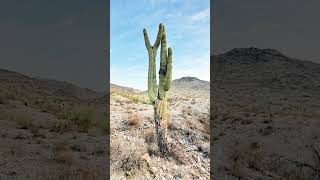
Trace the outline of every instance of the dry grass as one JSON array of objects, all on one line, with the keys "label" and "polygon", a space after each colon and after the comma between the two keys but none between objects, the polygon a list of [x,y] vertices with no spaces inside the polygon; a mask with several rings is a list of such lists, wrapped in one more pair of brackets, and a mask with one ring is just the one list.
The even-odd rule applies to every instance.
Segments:
[{"label": "dry grass", "polygon": [[181,144],[177,143],[178,144],[173,144],[170,148],[170,152],[169,152],[171,157],[173,157],[175,161],[179,164],[188,164],[189,162],[188,157],[185,155],[187,154],[185,149]]},{"label": "dry grass", "polygon": [[116,92],[112,92],[111,97],[111,98],[117,102],[121,101],[121,98],[119,97],[123,97],[127,99],[126,102],[128,103],[132,103],[136,104],[140,103],[145,104],[150,104],[149,98],[144,95],[137,94],[133,93],[131,93],[120,91],[114,91]]},{"label": "dry grass", "polygon": [[58,132],[62,133],[74,130],[78,129],[77,128],[76,124],[71,121],[63,119],[60,119],[60,120],[53,123],[50,130],[52,132]]},{"label": "dry grass", "polygon": [[66,128],[72,129],[72,126],[74,126],[75,124],[78,128],[78,132],[88,132],[88,130],[94,127],[100,129],[102,133],[103,132],[106,133],[108,128],[107,118],[107,114],[103,112],[98,112],[100,111],[96,110],[94,106],[86,105],[81,104],[83,105],[76,105],[64,110],[63,113],[61,113],[59,117],[64,120],[71,121],[64,124],[69,125],[71,126]]},{"label": "dry grass", "polygon": [[287,174],[284,178],[284,179],[289,180],[309,180],[309,178],[307,178],[302,168],[296,168],[298,169],[293,169],[288,173]]}]

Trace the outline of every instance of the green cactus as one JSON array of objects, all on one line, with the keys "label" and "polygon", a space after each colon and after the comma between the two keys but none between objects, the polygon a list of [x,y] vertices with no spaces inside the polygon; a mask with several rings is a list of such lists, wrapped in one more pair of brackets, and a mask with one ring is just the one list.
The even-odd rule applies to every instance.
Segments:
[{"label": "green cactus", "polygon": [[[166,144],[167,140],[168,114],[167,113],[168,106],[167,99],[167,92],[170,88],[172,80],[172,49],[169,47],[167,51],[167,46],[165,30],[164,25],[160,24],[156,40],[153,46],[151,46],[147,33],[146,29],[143,30],[145,43],[149,56],[148,81],[148,95],[150,100],[154,106],[155,114],[154,118],[155,120],[155,125],[158,142],[158,146],[161,153],[165,153],[168,149]],[[160,62],[159,79],[159,84],[157,87],[156,70],[156,56],[158,48],[161,42]]]}]

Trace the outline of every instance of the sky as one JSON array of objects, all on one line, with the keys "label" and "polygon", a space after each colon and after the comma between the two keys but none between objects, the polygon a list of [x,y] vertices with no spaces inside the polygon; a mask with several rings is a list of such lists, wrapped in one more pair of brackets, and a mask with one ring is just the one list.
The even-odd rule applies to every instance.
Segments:
[{"label": "sky", "polygon": [[[110,81],[115,84],[147,91],[148,57],[148,53],[144,43],[143,32],[143,28],[147,29],[148,34],[151,44],[154,43],[158,30],[159,23],[163,23],[165,27],[166,31],[168,47],[172,47],[173,51],[173,79],[189,76],[196,77],[203,80],[210,81],[210,0],[141,0],[137,1],[127,0],[111,0],[110,3],[110,63]],[[159,69],[160,59],[160,46],[157,55],[157,73]]]},{"label": "sky", "polygon": [[304,60],[309,60],[320,63],[320,53],[319,49],[320,35],[320,25],[319,21],[320,13],[319,9],[320,5],[320,0],[310,0],[306,1],[298,0],[266,0],[262,1],[252,0],[243,0],[239,1],[233,0],[214,0],[212,5],[213,25],[211,40],[213,54],[217,54],[225,52],[233,48],[249,47],[252,46],[260,48],[270,48],[278,50],[290,57],[297,58]]},{"label": "sky", "polygon": [[107,12],[106,1],[102,0],[98,1],[78,0],[30,0],[26,1],[16,0],[0,0],[0,68],[19,72],[30,76],[60,80],[70,82],[82,87],[88,88],[99,91],[105,91],[107,86],[107,78],[108,72],[105,51],[107,39],[106,33],[107,25],[106,21],[107,17]]}]

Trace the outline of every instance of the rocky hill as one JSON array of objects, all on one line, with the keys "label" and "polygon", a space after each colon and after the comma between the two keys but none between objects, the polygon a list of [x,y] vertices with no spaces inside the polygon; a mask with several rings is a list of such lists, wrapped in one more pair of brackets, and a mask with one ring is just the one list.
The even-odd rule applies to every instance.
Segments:
[{"label": "rocky hill", "polygon": [[211,93],[213,99],[211,124],[213,128],[214,144],[212,152],[214,160],[213,176],[219,179],[229,178],[234,179],[242,178],[249,179],[300,179],[312,179],[314,172],[307,167],[298,168],[299,162],[305,162],[312,167],[317,168],[317,164],[313,164],[314,151],[310,147],[318,148],[315,137],[320,135],[318,130],[320,113],[320,64],[291,58],[276,50],[252,48],[237,48],[225,53],[211,57],[213,76],[213,85]]},{"label": "rocky hill", "polygon": [[[209,97],[210,89],[210,82],[198,79],[199,78],[193,77],[184,77],[177,79],[173,80],[170,88],[168,92],[170,97],[171,96],[178,96],[197,97],[195,96],[204,97]],[[118,88],[114,88],[120,90],[134,93],[138,93],[142,95],[147,96],[148,92],[146,91],[141,91],[130,88],[124,87],[119,86],[111,84],[111,90],[112,88],[113,90],[113,86]]]},{"label": "rocky hill", "polygon": [[110,87],[111,92],[117,91],[121,91],[131,93],[141,93],[141,91],[133,88],[121,86],[114,84],[113,85],[111,82]]},{"label": "rocky hill", "polygon": [[96,91],[86,88],[82,88],[75,85],[67,82],[48,79],[36,78],[31,77],[15,72],[7,70],[1,69],[0,70],[0,80],[3,85],[7,85],[12,87],[14,86],[23,88],[24,87],[30,88],[34,90],[35,91],[43,93],[50,95],[60,96],[79,99],[80,100],[92,100],[103,96],[104,94],[105,93],[97,92]]},{"label": "rocky hill", "polygon": [[275,50],[268,49],[248,48],[238,48],[223,54],[211,57],[212,58],[214,75],[213,80],[213,85],[214,89],[212,92],[218,103],[220,98],[221,98],[230,97],[229,99],[241,99],[243,103],[255,102],[258,97],[263,105],[273,101],[274,103],[285,104],[297,105],[298,104],[303,105],[307,108],[319,108],[318,103],[320,99],[320,94],[318,93],[320,90],[320,65],[309,61],[304,61],[288,57],[285,55]]},{"label": "rocky hill", "polygon": [[177,79],[172,81],[171,89],[168,91],[174,94],[177,93],[177,94],[182,93],[186,95],[198,94],[207,95],[209,96],[210,88],[210,82],[198,79],[199,78],[193,77],[183,77],[179,79]]}]

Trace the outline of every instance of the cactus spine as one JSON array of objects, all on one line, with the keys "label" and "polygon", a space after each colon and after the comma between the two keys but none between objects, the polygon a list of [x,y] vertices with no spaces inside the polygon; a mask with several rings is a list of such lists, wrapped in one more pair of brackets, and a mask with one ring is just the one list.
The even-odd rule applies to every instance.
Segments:
[{"label": "cactus spine", "polygon": [[[156,40],[153,46],[151,46],[147,33],[146,29],[143,30],[145,43],[148,53],[149,57],[148,80],[148,95],[151,102],[153,103],[155,115],[154,116],[155,122],[155,126],[159,149],[161,153],[165,153],[168,150],[166,145],[167,141],[168,114],[167,92],[170,88],[171,83],[172,79],[172,49],[169,47],[167,51],[167,46],[165,30],[164,25],[160,24]],[[156,59],[157,49],[161,43],[160,61],[159,80],[159,86],[157,86],[156,71]]]}]

